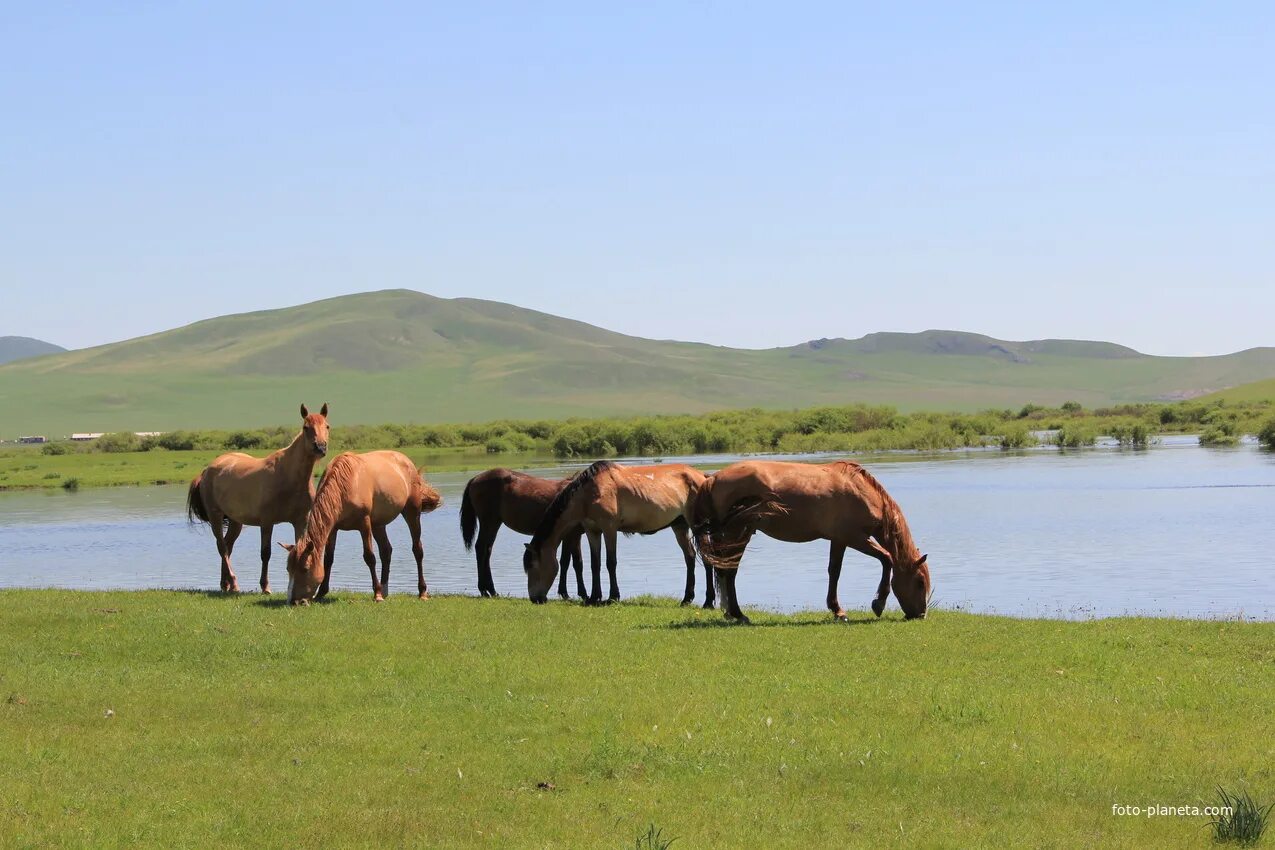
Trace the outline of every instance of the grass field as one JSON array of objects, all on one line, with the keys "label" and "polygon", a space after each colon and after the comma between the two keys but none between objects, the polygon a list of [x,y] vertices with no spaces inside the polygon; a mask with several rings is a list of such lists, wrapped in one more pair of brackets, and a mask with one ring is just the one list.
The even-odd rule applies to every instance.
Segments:
[{"label": "grass field", "polygon": [[951,331],[872,335],[759,350],[637,338],[515,306],[471,299],[441,299],[403,289],[335,298],[280,310],[225,316],[146,337],[0,366],[0,408],[4,408],[3,436],[127,430],[139,431],[242,427],[279,421],[301,401],[333,403],[334,422],[346,424],[482,421],[502,417],[532,418],[701,412],[758,406],[774,409],[857,402],[892,404],[906,411],[925,409],[963,410],[1076,401],[1088,407],[1199,394],[1275,375],[1275,349],[1255,349],[1217,357],[1152,357],[1107,343],[1072,341],[1011,342]]},{"label": "grass field", "polygon": [[[113,453],[79,452],[53,456],[42,455],[38,446],[0,449],[0,490],[64,487],[69,480],[75,480],[75,487],[142,486],[187,482],[224,450],[160,451]],[[494,456],[488,454],[480,447],[441,449],[430,447],[406,447],[399,449],[410,456],[416,464],[434,472],[485,469],[498,464],[513,465],[520,469],[559,463],[550,454],[516,453]],[[250,454],[261,457],[270,454],[269,450],[250,450]],[[322,463],[316,466],[316,476],[327,464]]]},{"label": "grass field", "polygon": [[1245,403],[1269,401],[1275,400],[1275,378],[1241,385],[1209,395],[1200,399],[1201,402],[1224,401],[1230,403]]},{"label": "grass field", "polygon": [[452,597],[372,603],[359,593],[295,611],[272,599],[169,592],[0,592],[0,836],[5,846],[360,846],[629,847],[653,822],[681,848],[856,846],[1196,847],[1209,842],[1206,818],[1113,816],[1112,805],[1205,805],[1218,785],[1269,800],[1275,793],[1275,750],[1269,707],[1275,702],[1275,624],[1131,619],[1084,622],[1018,620],[938,612],[920,623],[851,614],[851,625],[831,623],[825,614],[756,615],[754,627],[722,626],[719,614],[645,599],[603,608]]}]

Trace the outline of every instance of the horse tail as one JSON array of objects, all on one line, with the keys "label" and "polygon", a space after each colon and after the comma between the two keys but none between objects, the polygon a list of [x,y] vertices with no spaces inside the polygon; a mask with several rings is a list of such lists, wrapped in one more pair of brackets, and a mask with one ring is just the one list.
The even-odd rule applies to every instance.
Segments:
[{"label": "horse tail", "polygon": [[418,486],[418,496],[420,500],[422,513],[428,513],[433,511],[440,507],[443,503],[442,495],[431,485],[424,480],[424,473],[423,469],[419,469],[417,478]]},{"label": "horse tail", "polygon": [[463,540],[466,551],[471,551],[477,526],[477,519],[476,512],[470,498],[474,480],[472,478],[467,484],[462,495],[462,501],[460,509],[460,522]]},{"label": "horse tail", "polygon": [[201,486],[204,474],[202,471],[191,482],[188,491],[186,512],[189,524],[193,525],[199,522],[209,523],[209,517],[201,493]]}]

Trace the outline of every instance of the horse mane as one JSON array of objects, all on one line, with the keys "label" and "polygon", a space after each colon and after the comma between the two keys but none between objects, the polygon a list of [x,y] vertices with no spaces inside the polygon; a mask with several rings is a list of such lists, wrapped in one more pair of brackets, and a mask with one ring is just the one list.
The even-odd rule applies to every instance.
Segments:
[{"label": "horse mane", "polygon": [[883,504],[881,529],[877,539],[890,553],[895,566],[911,566],[919,559],[920,554],[915,544],[905,517],[899,505],[877,479],[859,464],[848,461],[838,461],[832,465],[840,468],[843,474],[861,478],[881,499]]},{"label": "horse mane", "polygon": [[556,524],[579,491],[594,480],[603,472],[621,466],[611,461],[601,460],[595,462],[575,475],[555,496],[547,508],[529,544],[534,548],[544,543],[552,532]]},{"label": "horse mane", "polygon": [[333,460],[322,474],[307,521],[307,537],[312,539],[316,528],[321,532],[322,538],[318,542],[319,546],[326,544],[327,534],[338,519],[343,508],[345,492],[358,470],[358,465],[353,454],[343,453]]}]

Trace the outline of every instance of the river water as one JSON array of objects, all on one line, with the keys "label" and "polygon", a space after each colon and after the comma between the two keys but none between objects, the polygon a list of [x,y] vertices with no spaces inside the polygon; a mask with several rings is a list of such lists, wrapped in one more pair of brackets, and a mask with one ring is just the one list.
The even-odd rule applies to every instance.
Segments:
[{"label": "river water", "polygon": [[[1044,448],[1012,454],[990,451],[892,455],[860,458],[899,502],[932,569],[935,607],[1011,615],[1080,618],[1127,615],[1275,619],[1275,572],[1268,557],[1275,534],[1275,455],[1250,445],[1224,450],[1199,448],[1192,437],[1176,437],[1143,451],[1108,447],[1064,452]],[[56,587],[86,589],[189,588],[216,589],[219,574],[213,538],[206,526],[188,527],[184,513],[185,487],[0,492],[0,587]],[[741,605],[782,611],[823,608],[828,543],[786,544],[758,535],[749,547],[738,581]],[[443,508],[423,518],[427,581],[432,593],[476,594],[475,560],[463,549],[458,526],[459,496],[470,473],[427,474],[446,499]],[[622,595],[681,596],[685,568],[671,532],[620,539],[619,583]],[[494,581],[502,594],[526,597],[521,565],[522,537],[504,528],[493,552]],[[840,600],[850,609],[866,609],[880,574],[875,561],[848,551],[840,585]],[[333,588],[347,592],[371,593],[357,533],[339,536]],[[415,572],[405,525],[400,520],[389,528],[395,548],[390,590],[415,593]],[[259,570],[257,530],[245,528],[233,560],[242,587],[255,589]],[[287,585],[282,551],[272,559],[272,583],[279,592]],[[712,470],[739,458],[702,456],[685,460]],[[580,466],[535,470],[535,474],[561,477]],[[276,528],[276,540],[290,540],[290,528]],[[697,592],[702,602],[703,572],[698,570]]]}]

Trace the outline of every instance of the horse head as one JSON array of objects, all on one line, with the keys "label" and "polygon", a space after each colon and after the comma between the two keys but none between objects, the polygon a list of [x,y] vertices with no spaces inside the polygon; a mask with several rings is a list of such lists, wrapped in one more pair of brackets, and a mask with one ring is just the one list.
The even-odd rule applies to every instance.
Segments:
[{"label": "horse head", "polygon": [[303,433],[306,444],[313,454],[320,458],[326,455],[329,439],[329,426],[327,421],[328,405],[325,401],[318,414],[310,414],[306,405],[301,403],[300,411],[303,421]]},{"label": "horse head", "polygon": [[308,604],[315,596],[325,576],[322,552],[303,538],[299,544],[295,545],[280,542],[279,545],[288,553],[287,570],[289,579],[287,599],[291,605]]},{"label": "horse head", "polygon": [[891,587],[897,600],[907,619],[919,619],[925,617],[930,595],[931,585],[926,555],[922,554],[914,563],[900,567],[896,562],[890,581]]}]

